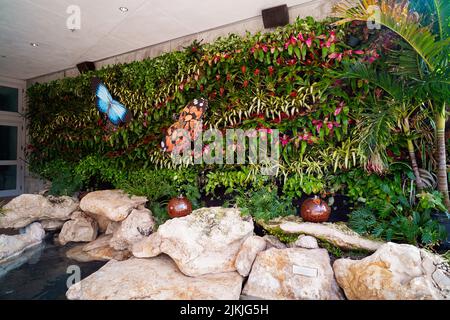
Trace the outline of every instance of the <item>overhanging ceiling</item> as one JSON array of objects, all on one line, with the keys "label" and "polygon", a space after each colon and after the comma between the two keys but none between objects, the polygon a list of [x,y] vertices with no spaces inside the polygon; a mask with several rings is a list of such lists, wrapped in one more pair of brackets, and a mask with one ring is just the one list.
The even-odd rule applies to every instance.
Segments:
[{"label": "overhanging ceiling", "polygon": [[[27,79],[74,67],[78,63],[84,61],[95,61],[173,39],[235,22],[260,15],[262,9],[282,4],[292,6],[308,2],[311,0],[94,0],[0,0],[0,76],[18,79]],[[81,11],[81,29],[72,32],[66,25],[69,14],[65,12],[70,5],[78,5]],[[128,12],[121,12],[120,7],[128,7]],[[29,44],[38,43],[36,47]]]}]

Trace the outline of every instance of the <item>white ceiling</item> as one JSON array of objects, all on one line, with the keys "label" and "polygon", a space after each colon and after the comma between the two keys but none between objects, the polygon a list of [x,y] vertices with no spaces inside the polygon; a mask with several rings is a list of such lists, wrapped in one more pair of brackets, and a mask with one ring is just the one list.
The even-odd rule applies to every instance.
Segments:
[{"label": "white ceiling", "polygon": [[[291,6],[311,1],[309,0],[0,0],[0,75],[16,79],[27,79],[73,67],[78,63],[84,61],[95,61],[183,36],[199,32],[260,15],[262,9],[282,4]],[[66,12],[68,5],[78,5],[81,10],[81,29],[73,32],[66,27],[66,21],[70,15]],[[118,7],[126,7],[130,10],[124,14]],[[31,47],[32,42],[38,43],[39,47]]]}]

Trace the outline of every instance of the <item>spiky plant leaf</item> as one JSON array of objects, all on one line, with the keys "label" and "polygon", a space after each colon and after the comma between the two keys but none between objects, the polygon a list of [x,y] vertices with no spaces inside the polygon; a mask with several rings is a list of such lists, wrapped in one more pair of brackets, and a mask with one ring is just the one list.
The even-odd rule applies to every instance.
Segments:
[{"label": "spiky plant leaf", "polygon": [[[441,59],[443,49],[449,45],[450,39],[436,40],[436,36],[432,32],[429,26],[422,26],[419,22],[421,17],[409,8],[408,1],[384,0],[343,0],[334,7],[334,12],[339,19],[335,24],[339,25],[355,20],[368,21],[374,21],[390,29],[398,35],[413,48],[425,63],[430,71],[434,71],[438,63]],[[376,7],[376,15],[374,12]]]}]

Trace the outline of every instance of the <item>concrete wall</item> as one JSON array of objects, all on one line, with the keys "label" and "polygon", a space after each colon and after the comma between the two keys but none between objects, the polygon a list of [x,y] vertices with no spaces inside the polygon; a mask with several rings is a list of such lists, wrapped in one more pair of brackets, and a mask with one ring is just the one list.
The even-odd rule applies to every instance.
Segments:
[{"label": "concrete wall", "polygon": [[[265,30],[261,16],[251,18],[231,24],[175,39],[119,55],[104,59],[99,61],[95,61],[96,69],[100,69],[105,66],[142,60],[155,57],[167,52],[181,49],[190,44],[195,40],[203,40],[204,43],[212,42],[220,36],[226,36],[231,33],[243,35],[248,31],[252,33]],[[338,2],[338,0],[314,0],[307,3],[291,7],[289,9],[290,22],[293,22],[298,17],[312,16],[316,19],[323,19],[331,15],[331,10],[334,3]],[[27,80],[27,87],[35,83],[43,83],[67,77],[75,77],[79,75],[77,68],[73,68]],[[38,192],[44,188],[48,187],[48,183],[31,174],[26,169],[25,174],[25,184],[24,188],[26,193],[34,193]]]}]

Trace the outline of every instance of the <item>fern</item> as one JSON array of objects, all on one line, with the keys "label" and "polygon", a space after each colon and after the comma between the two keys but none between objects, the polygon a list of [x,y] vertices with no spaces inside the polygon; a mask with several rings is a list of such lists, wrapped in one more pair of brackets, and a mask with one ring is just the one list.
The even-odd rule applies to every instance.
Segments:
[{"label": "fern", "polygon": [[256,191],[243,192],[235,198],[235,203],[241,210],[243,214],[253,216],[256,221],[261,220],[267,221],[280,216],[285,216],[295,214],[295,209],[292,205],[292,200],[290,197],[282,198],[278,196],[276,187],[268,186]]},{"label": "fern", "polygon": [[441,199],[439,193],[420,194],[421,201],[414,206],[403,206],[398,203],[400,196],[391,198],[397,198],[397,202],[393,203],[383,203],[376,201],[354,211],[349,216],[349,226],[358,233],[365,235],[369,235],[389,241],[395,241],[404,242],[416,245],[421,244],[425,246],[434,246],[447,237],[446,232],[444,227],[436,221],[431,218],[430,211],[440,207]]}]

